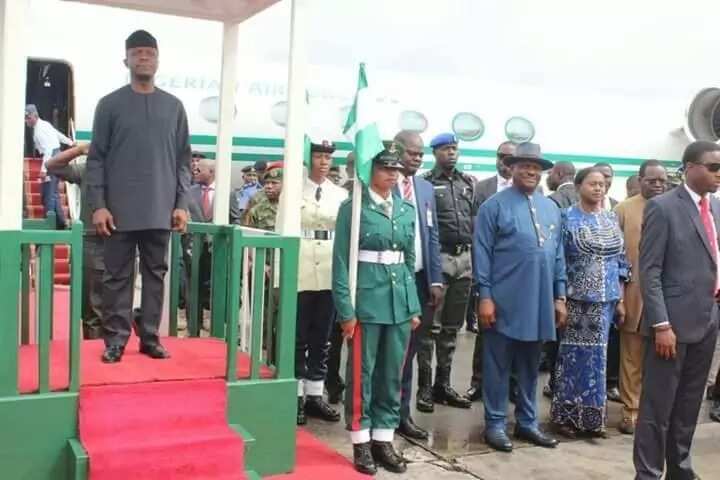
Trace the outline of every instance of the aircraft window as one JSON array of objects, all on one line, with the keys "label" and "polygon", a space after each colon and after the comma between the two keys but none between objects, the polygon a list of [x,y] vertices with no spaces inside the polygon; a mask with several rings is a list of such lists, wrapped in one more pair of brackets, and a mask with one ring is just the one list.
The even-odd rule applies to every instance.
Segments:
[{"label": "aircraft window", "polygon": [[535,135],[535,127],[528,119],[519,116],[515,116],[508,119],[505,125],[505,133],[508,140],[518,143],[531,141]]},{"label": "aircraft window", "polygon": [[456,114],[452,121],[452,130],[459,139],[467,141],[471,141],[479,139],[485,133],[485,127],[481,118],[473,113],[467,112],[461,112]]},{"label": "aircraft window", "polygon": [[281,101],[272,106],[271,111],[271,117],[273,122],[277,125],[283,127],[287,126],[287,118],[288,110],[286,101]]},{"label": "aircraft window", "polygon": [[199,109],[200,116],[205,120],[210,123],[217,123],[219,115],[219,99],[216,95],[212,97],[208,97],[204,99],[200,102]]},{"label": "aircraft window", "polygon": [[406,130],[421,133],[425,131],[428,126],[428,122],[425,116],[420,112],[409,110],[401,112],[398,121],[400,130]]}]

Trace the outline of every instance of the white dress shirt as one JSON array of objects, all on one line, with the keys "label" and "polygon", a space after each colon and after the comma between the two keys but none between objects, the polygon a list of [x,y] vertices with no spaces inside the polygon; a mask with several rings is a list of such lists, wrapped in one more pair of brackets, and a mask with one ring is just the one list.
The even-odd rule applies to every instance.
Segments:
[{"label": "white dress shirt", "polygon": [[496,174],[497,180],[497,190],[496,194],[512,186],[512,177],[508,179],[506,179],[499,174]]},{"label": "white dress shirt", "polygon": [[72,145],[73,141],[57,130],[48,122],[39,118],[33,129],[33,139],[35,148],[42,154],[42,161],[41,172],[45,174],[47,161],[51,158],[54,151],[60,148],[60,143],[67,145]]},{"label": "white dress shirt", "polygon": [[[420,219],[421,212],[417,205],[413,177],[408,177],[410,181],[411,193],[411,199],[405,199],[415,206],[416,213],[415,230],[414,242],[415,254],[415,274],[423,269],[422,243],[420,229]],[[405,177],[400,173],[398,183],[402,197],[404,195],[404,187]]]}]

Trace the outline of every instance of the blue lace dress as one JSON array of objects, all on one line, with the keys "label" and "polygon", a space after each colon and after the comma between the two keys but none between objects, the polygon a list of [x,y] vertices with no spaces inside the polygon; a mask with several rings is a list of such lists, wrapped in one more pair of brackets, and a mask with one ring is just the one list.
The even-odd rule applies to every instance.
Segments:
[{"label": "blue lace dress", "polygon": [[606,363],[609,328],[613,320],[616,305],[621,296],[620,282],[628,276],[628,266],[624,253],[624,243],[616,215],[611,212],[586,213],[577,205],[564,210],[563,227],[563,238],[567,269],[567,299],[568,321],[566,328],[562,333],[556,366],[556,379],[551,407],[551,421],[556,424],[568,426],[583,432],[599,432],[604,430],[606,421]]}]

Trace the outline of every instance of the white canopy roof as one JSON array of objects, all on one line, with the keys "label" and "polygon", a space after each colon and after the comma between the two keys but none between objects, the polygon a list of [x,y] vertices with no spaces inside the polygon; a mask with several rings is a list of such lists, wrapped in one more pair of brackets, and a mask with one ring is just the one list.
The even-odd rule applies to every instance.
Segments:
[{"label": "white canopy roof", "polygon": [[233,23],[239,23],[266,9],[280,0],[64,0],[105,6],[139,10],[164,14]]}]

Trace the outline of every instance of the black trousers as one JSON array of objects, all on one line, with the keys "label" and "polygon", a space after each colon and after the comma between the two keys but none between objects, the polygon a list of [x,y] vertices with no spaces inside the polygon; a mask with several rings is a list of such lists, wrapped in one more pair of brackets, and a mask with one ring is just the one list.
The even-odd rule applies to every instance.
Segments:
[{"label": "black trousers", "polygon": [[159,342],[158,331],[161,317],[164,295],[164,278],[168,267],[166,257],[170,231],[166,230],[144,230],[128,232],[114,232],[105,242],[104,256],[105,264],[105,273],[103,277],[103,335],[106,346],[123,346],[127,343],[131,330],[134,282],[134,265],[137,249],[140,257],[140,273],[142,277],[141,309],[142,313],[137,322],[137,327],[141,342],[145,344],[155,344]]},{"label": "black trousers", "polygon": [[667,361],[657,356],[653,337],[647,337],[639,415],[635,433],[633,458],[636,471],[636,480],[661,479],[665,468],[666,479],[695,479],[691,465],[690,450],[718,335],[717,323],[714,323],[700,342],[692,344],[677,343],[677,357]]},{"label": "black trousers", "polygon": [[422,310],[421,325],[417,330],[411,332],[411,336],[403,368],[401,388],[401,404],[400,413],[401,419],[407,419],[410,415],[410,405],[412,394],[413,365],[419,344],[419,338],[420,330],[428,331],[431,328],[433,319],[433,309],[428,305],[429,299],[429,288],[425,271],[419,271],[415,275],[417,292]]},{"label": "black trousers", "polygon": [[327,373],[328,352],[330,331],[334,324],[335,312],[331,290],[321,291],[303,291],[298,294],[296,335],[295,378],[313,381],[324,381]]},{"label": "black trousers", "polygon": [[102,334],[102,327],[103,277],[105,269],[104,264],[104,239],[98,235],[86,234],[83,238],[84,242],[83,249],[83,305],[82,309],[83,329],[83,339],[89,339],[101,338]]},{"label": "black trousers", "polygon": [[329,352],[327,366],[327,373],[325,383],[328,392],[337,391],[345,387],[345,383],[340,374],[341,355],[343,342],[342,329],[339,323],[335,322],[331,327]]}]

